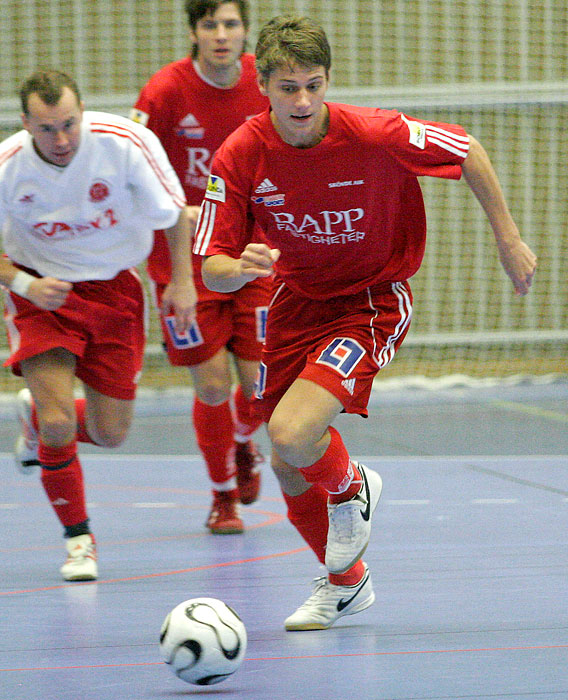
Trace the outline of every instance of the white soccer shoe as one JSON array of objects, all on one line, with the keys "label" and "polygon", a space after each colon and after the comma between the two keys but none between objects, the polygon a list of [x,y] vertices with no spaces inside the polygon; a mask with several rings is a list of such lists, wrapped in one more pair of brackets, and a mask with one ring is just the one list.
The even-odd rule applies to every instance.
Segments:
[{"label": "white soccer shoe", "polygon": [[361,558],[367,547],[370,538],[372,515],[378,503],[382,490],[382,480],[379,474],[359,463],[355,463],[362,477],[362,483],[359,492],[349,500],[338,504],[328,504],[328,513],[329,525],[325,561],[326,567],[330,573],[338,574],[345,573]]},{"label": "white soccer shoe", "polygon": [[326,576],[314,579],[314,590],[311,596],[290,616],[285,621],[285,630],[290,631],[298,631],[321,630],[331,627],[336,620],[343,616],[357,613],[371,606],[375,600],[370,573],[366,563],[364,574],[359,584],[351,586],[343,586],[331,584]]},{"label": "white soccer shoe", "polygon": [[40,465],[38,457],[39,436],[37,430],[34,428],[32,420],[32,398],[29,389],[25,388],[18,392],[16,399],[16,410],[21,429],[21,434],[17,437],[14,447],[14,458],[16,466],[20,472],[28,475],[33,472],[33,468]]},{"label": "white soccer shoe", "polygon": [[69,581],[81,581],[96,580],[98,576],[96,548],[94,537],[90,534],[85,534],[69,538],[66,543],[66,547],[68,554],[65,564],[61,567],[60,572],[64,580]]}]

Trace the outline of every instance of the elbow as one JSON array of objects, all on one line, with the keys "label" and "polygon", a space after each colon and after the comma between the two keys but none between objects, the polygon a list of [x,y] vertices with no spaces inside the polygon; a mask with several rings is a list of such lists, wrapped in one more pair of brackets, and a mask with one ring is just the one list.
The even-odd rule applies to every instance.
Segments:
[{"label": "elbow", "polygon": [[214,291],[223,291],[216,287],[216,283],[218,284],[217,276],[212,273],[211,268],[211,263],[208,264],[209,258],[205,257],[202,262],[201,268],[201,272],[202,280],[204,284],[209,290]]},{"label": "elbow", "polygon": [[466,168],[471,165],[479,162],[487,156],[485,150],[478,140],[470,134],[468,134],[469,144],[468,152],[466,157],[463,162],[462,167]]}]

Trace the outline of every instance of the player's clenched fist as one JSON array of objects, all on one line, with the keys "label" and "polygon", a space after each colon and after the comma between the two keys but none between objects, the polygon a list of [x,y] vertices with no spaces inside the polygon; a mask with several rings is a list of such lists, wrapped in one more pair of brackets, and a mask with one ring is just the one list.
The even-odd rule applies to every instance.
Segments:
[{"label": "player's clenched fist", "polygon": [[240,258],[241,264],[241,271],[243,275],[247,275],[253,277],[268,277],[274,272],[273,265],[281,255],[279,249],[272,249],[265,244],[249,243],[241,254]]},{"label": "player's clenched fist", "polygon": [[68,294],[72,288],[72,283],[51,277],[44,277],[42,278],[36,278],[30,285],[27,291],[26,296],[33,304],[45,310],[55,310],[64,304]]}]

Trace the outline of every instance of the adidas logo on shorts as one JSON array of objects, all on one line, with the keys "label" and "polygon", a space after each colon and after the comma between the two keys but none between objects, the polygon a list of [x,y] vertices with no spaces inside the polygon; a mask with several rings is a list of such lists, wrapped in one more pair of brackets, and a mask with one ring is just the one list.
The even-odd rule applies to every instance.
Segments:
[{"label": "adidas logo on shorts", "polygon": [[355,386],[355,378],[350,378],[352,379],[347,379],[342,381],[341,384],[348,392],[351,395],[353,395]]}]

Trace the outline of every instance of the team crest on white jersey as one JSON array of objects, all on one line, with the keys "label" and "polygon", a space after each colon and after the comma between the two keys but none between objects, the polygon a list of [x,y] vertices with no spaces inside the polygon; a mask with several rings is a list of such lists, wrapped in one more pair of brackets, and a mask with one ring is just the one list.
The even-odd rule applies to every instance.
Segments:
[{"label": "team crest on white jersey", "polygon": [[210,174],[208,180],[205,194],[205,198],[225,203],[226,196],[225,183],[221,177]]},{"label": "team crest on white jersey", "polygon": [[179,123],[176,131],[176,135],[192,139],[202,139],[205,133],[205,129],[199,123],[196,118],[192,113],[188,113]]},{"label": "team crest on white jersey", "polygon": [[91,202],[99,202],[103,201],[109,197],[110,193],[110,186],[106,181],[102,180],[96,180],[91,186],[89,192],[89,198]]},{"label": "team crest on white jersey", "polygon": [[255,190],[255,193],[261,194],[277,190],[277,187],[266,177]]}]

